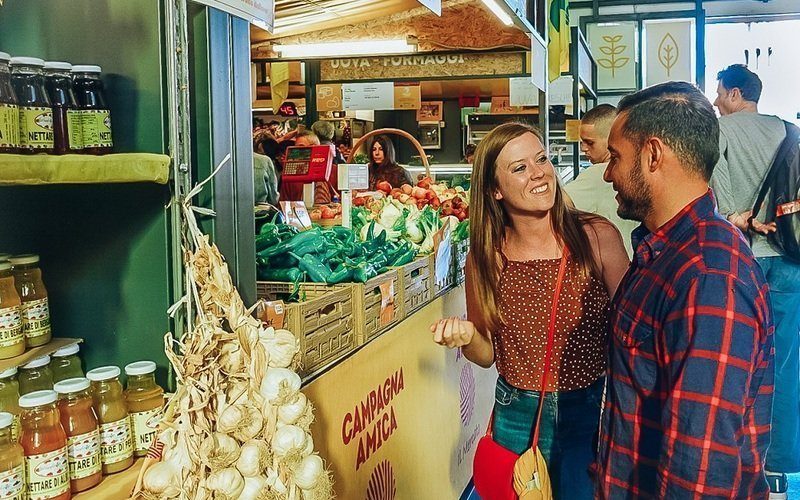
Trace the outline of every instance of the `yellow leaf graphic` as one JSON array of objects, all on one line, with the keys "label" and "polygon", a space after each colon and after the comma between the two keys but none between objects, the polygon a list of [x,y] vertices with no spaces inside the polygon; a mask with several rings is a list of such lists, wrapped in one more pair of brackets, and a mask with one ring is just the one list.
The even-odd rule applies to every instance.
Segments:
[{"label": "yellow leaf graphic", "polygon": [[613,53],[612,48],[608,46],[600,46],[599,49],[602,53],[608,55],[612,55]]},{"label": "yellow leaf graphic", "polygon": [[606,35],[602,36],[602,38],[605,42],[610,43],[614,43],[613,37],[611,36]]},{"label": "yellow leaf graphic", "polygon": [[676,65],[679,58],[679,50],[677,42],[671,34],[667,33],[661,41],[658,47],[658,58],[659,62],[666,70],[668,78],[670,77],[672,68]]},{"label": "yellow leaf graphic", "polygon": [[613,36],[611,41],[615,43],[621,41],[623,37],[623,35],[619,34],[615,36]]}]

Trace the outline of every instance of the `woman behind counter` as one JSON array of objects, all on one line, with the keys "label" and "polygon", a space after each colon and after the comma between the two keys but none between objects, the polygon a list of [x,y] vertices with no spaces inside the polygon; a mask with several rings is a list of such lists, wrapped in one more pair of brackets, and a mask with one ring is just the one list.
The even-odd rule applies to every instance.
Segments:
[{"label": "woman behind counter", "polygon": [[373,191],[377,189],[377,184],[382,181],[388,182],[394,187],[399,187],[404,184],[413,184],[411,176],[405,169],[396,163],[394,147],[390,139],[385,136],[378,136],[370,143],[368,151],[370,151],[369,174],[369,188]]}]

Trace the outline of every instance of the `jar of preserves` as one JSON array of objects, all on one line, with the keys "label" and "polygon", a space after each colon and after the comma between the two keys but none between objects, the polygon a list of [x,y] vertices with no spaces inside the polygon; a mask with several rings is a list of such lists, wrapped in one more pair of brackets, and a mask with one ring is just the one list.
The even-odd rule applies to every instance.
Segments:
[{"label": "jar of preserves", "polygon": [[9,63],[10,57],[8,53],[0,52],[0,153],[17,153],[19,146],[19,112],[16,94],[11,83],[11,76]]},{"label": "jar of preserves", "polygon": [[74,344],[61,348],[51,355],[51,362],[50,366],[53,374],[53,379],[54,383],[71,378],[83,378],[84,374],[81,361],[78,355],[80,349],[78,344]]},{"label": "jar of preserves", "polygon": [[101,70],[99,66],[86,65],[76,66],[72,68],[76,98],[81,110],[81,120],[83,139],[83,153],[97,155],[111,153],[113,148],[112,130],[110,109],[106,101],[103,83],[100,78]]},{"label": "jar of preserves", "polygon": [[20,396],[37,391],[46,390],[52,390],[54,384],[52,372],[50,368],[50,356],[46,355],[41,357],[33,359],[27,364],[20,367],[18,377]]},{"label": "jar of preserves", "polygon": [[19,403],[22,410],[22,427],[20,440],[25,456],[28,498],[64,500],[71,499],[67,449],[67,437],[60,420],[60,415],[56,406],[57,396],[56,391],[46,390],[31,393],[21,397]]},{"label": "jar of preserves", "polygon": [[47,344],[51,339],[52,335],[51,331],[48,293],[43,281],[41,271],[39,267],[39,255],[26,254],[11,257],[10,261],[13,267],[15,286],[22,302],[21,306],[23,330],[28,348]]},{"label": "jar of preserves", "polygon": [[[0,412],[11,413],[14,417],[14,421],[12,425],[12,438],[16,441],[19,436],[21,411],[18,404],[20,395],[19,392],[19,385],[17,379],[17,367],[12,367],[0,373]],[[1,494],[0,498],[3,498]]]},{"label": "jar of preserves", "polygon": [[68,379],[55,384],[54,389],[59,395],[57,406],[59,410],[62,425],[67,435],[69,470],[71,485],[71,491],[75,493],[86,490],[98,484],[102,479],[102,468],[100,446],[99,424],[93,406],[92,398],[89,391],[90,387],[90,380],[81,377]]},{"label": "jar of preserves", "polygon": [[14,285],[14,277],[11,263],[7,261],[0,261],[0,359],[5,359],[20,355],[25,351],[25,339],[23,331],[21,299]]},{"label": "jar of preserves", "polygon": [[44,61],[38,58],[24,57],[14,57],[10,59],[12,85],[16,94],[19,112],[19,152],[28,154],[43,153],[52,153],[54,144],[52,111],[50,101],[45,88],[43,71]]},{"label": "jar of preserves", "polygon": [[66,62],[49,61],[44,63],[45,84],[52,107],[54,139],[54,153],[59,155],[70,153],[80,153],[83,147],[82,142],[81,113],[78,107],[73,89],[73,82],[71,76],[72,65]]},{"label": "jar of preserves", "polygon": [[112,474],[126,469],[133,464],[133,439],[128,411],[125,402],[122,386],[119,381],[120,369],[114,366],[107,366],[91,370],[85,375],[91,382],[91,389],[93,404],[100,426],[101,452],[103,474]]},{"label": "jar of preserves", "polygon": [[23,500],[26,496],[25,466],[24,451],[22,447],[12,435],[14,415],[6,412],[0,412],[0,498],[4,499]]},{"label": "jar of preserves", "polygon": [[125,372],[128,378],[125,396],[127,407],[130,414],[133,429],[134,441],[134,454],[138,457],[145,456],[157,434],[158,426],[163,417],[164,407],[164,390],[156,384],[155,377],[156,364],[151,361],[139,361],[125,366]]}]

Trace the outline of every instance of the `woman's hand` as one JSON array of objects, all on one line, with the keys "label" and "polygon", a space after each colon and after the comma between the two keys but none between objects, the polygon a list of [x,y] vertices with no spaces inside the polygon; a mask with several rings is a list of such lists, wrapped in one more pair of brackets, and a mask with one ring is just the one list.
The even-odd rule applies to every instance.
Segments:
[{"label": "woman's hand", "polygon": [[451,348],[456,348],[466,346],[470,344],[476,332],[475,326],[472,322],[455,318],[444,318],[431,325],[430,329],[433,334],[433,340],[438,344]]}]

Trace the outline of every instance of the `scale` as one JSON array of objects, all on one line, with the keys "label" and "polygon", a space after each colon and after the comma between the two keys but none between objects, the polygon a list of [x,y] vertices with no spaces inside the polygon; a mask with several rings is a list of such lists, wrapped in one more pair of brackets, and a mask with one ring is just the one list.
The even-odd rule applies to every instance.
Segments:
[{"label": "scale", "polygon": [[352,200],[352,190],[366,190],[369,186],[369,174],[368,165],[364,164],[338,164],[338,186],[341,194],[342,212],[342,227],[352,228],[351,214]]},{"label": "scale", "polygon": [[325,145],[301,146],[294,146],[288,147],[282,173],[282,182],[306,184],[316,182],[327,182],[330,175],[335,155],[333,143]]}]

